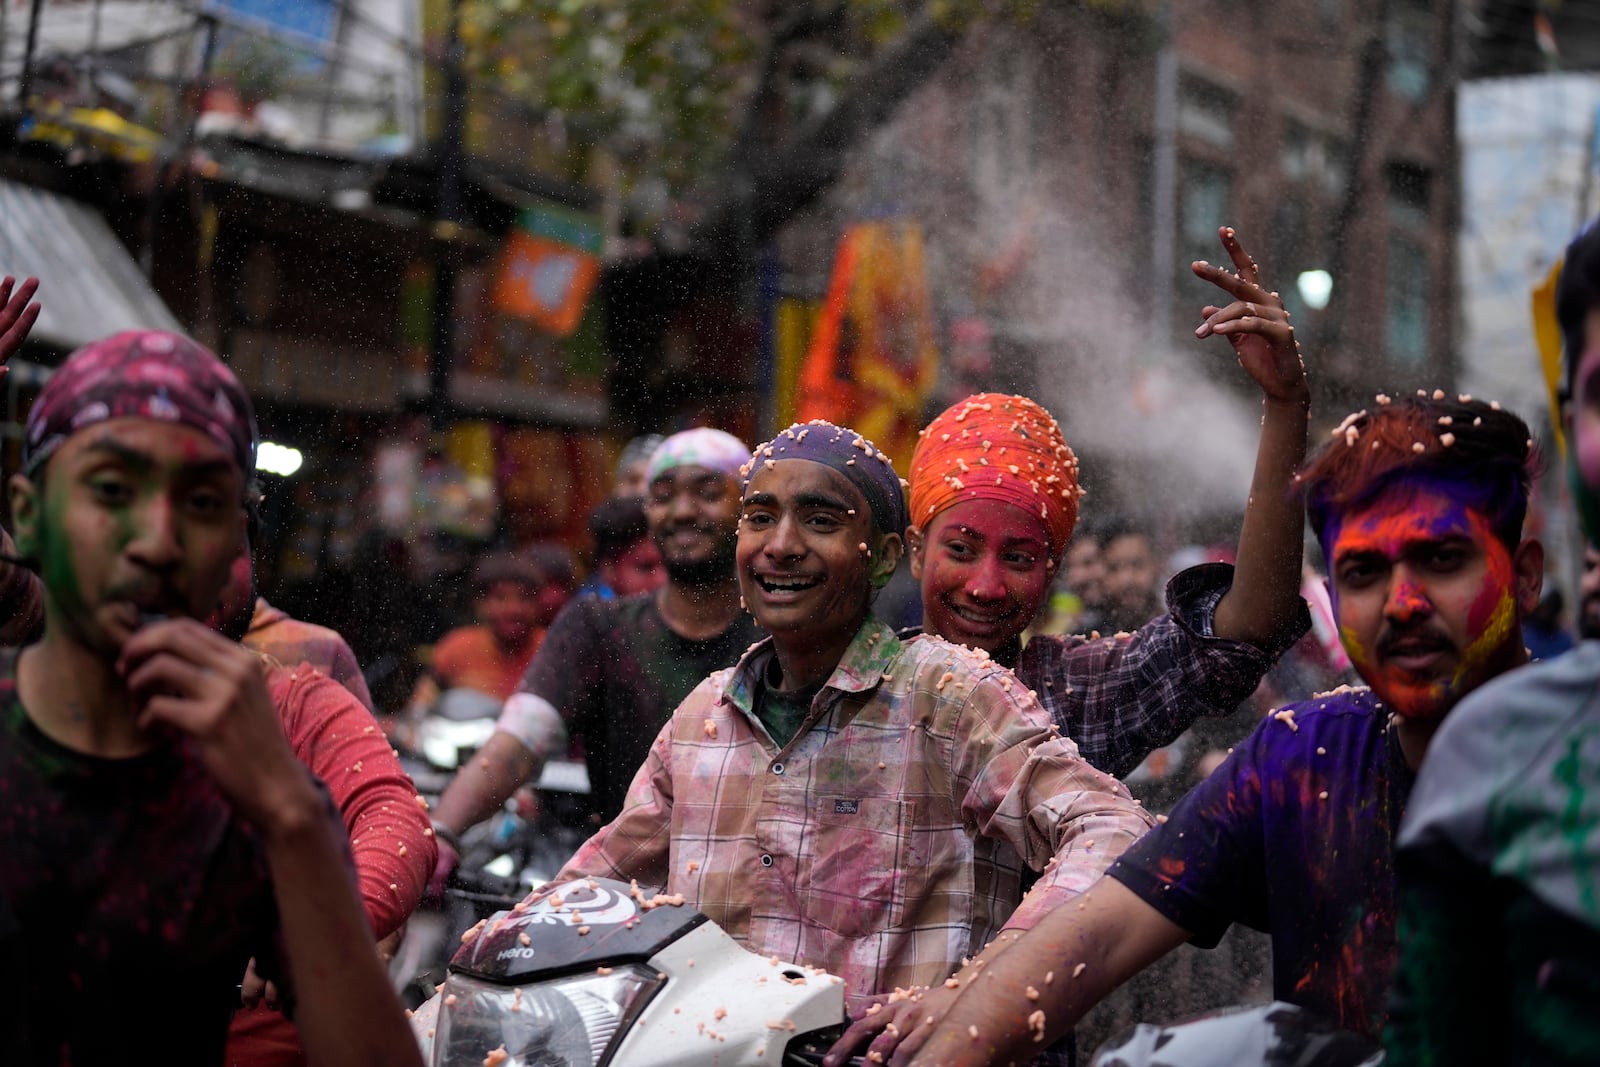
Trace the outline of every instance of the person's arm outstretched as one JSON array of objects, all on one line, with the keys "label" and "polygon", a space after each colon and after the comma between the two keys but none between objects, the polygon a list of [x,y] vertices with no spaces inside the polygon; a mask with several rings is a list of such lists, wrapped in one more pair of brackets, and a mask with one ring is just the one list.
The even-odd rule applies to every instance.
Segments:
[{"label": "person's arm outstretched", "polygon": [[1206,306],[1196,337],[1223,336],[1231,343],[1240,363],[1263,391],[1264,411],[1254,475],[1239,537],[1234,583],[1217,607],[1214,619],[1214,635],[1270,647],[1297,617],[1303,548],[1303,507],[1293,490],[1293,478],[1305,459],[1310,401],[1304,365],[1282,299],[1262,284],[1257,264],[1242,247],[1231,227],[1223,227],[1219,234],[1237,272],[1202,262],[1192,264],[1195,275],[1214,284],[1235,299],[1224,307]]},{"label": "person's arm outstretched", "polygon": [[[42,634],[44,616],[42,587],[37,575],[17,562],[17,548],[7,532],[0,531],[0,582],[0,645],[15,646],[31,643]],[[31,301],[39,285],[37,278],[27,278],[18,286],[12,276],[0,278],[0,383],[9,372],[8,362],[23,344],[40,312],[40,304]]]},{"label": "person's arm outstretched", "polygon": [[864,1052],[896,1066],[914,1062],[942,1065],[1024,1062],[1062,1037],[1095,1005],[1134,974],[1187,940],[1190,935],[1113,878],[1103,878],[1081,896],[1051,912],[1028,931],[1006,930],[943,986],[916,993],[897,1008],[878,1012],[855,1021],[824,1061],[831,1067],[845,1063],[845,1053],[870,1035],[878,1035]]}]

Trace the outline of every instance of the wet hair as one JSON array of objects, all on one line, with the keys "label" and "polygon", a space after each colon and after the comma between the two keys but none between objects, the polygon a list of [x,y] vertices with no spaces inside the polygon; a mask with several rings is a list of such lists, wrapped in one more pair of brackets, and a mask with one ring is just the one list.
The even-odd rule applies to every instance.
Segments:
[{"label": "wet hair", "polygon": [[1099,521],[1094,528],[1094,536],[1099,546],[1103,549],[1113,541],[1125,537],[1143,537],[1154,552],[1155,538],[1148,529],[1122,516],[1109,516]]},{"label": "wet hair", "polygon": [[629,440],[622,450],[614,469],[613,480],[619,483],[630,467],[648,463],[655,451],[665,439],[662,435],[652,433],[637,436]]},{"label": "wet hair", "polygon": [[528,547],[525,554],[536,569],[542,583],[552,584],[567,591],[575,589],[578,584],[577,567],[571,551],[563,545],[553,542],[541,542]]},{"label": "wet hair", "polygon": [[1585,225],[1567,247],[1556,286],[1555,311],[1562,340],[1564,367],[1562,378],[1566,392],[1570,395],[1571,377],[1585,346],[1585,323],[1590,309],[1600,307],[1600,218],[1595,218]]},{"label": "wet hair", "polygon": [[594,542],[596,563],[601,565],[615,561],[629,549],[649,536],[649,531],[643,496],[620,496],[606,499],[593,510],[588,521],[588,528]]},{"label": "wet hair", "polygon": [[1326,553],[1330,522],[1349,509],[1361,506],[1398,481],[1419,476],[1443,482],[1488,517],[1496,537],[1513,550],[1520,542],[1531,482],[1540,470],[1541,460],[1525,421],[1497,404],[1469,398],[1449,398],[1436,391],[1431,395],[1403,396],[1393,400],[1381,394],[1372,407],[1350,415],[1333,431],[1333,436],[1307,464],[1295,481],[1304,497],[1311,526]]},{"label": "wet hair", "polygon": [[473,567],[473,586],[480,595],[485,593],[495,584],[503,582],[515,582],[535,591],[544,583],[545,577],[540,567],[525,554],[502,552],[482,556]]}]

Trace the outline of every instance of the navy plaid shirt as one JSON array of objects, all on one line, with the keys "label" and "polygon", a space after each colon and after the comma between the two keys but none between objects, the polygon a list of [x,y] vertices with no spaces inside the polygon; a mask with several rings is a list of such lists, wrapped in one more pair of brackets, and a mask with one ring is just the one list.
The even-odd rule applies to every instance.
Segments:
[{"label": "navy plaid shirt", "polygon": [[1217,605],[1232,586],[1233,566],[1214,563],[1191,567],[1175,575],[1166,586],[1167,612],[1134,632],[1101,637],[1037,635],[1028,641],[1013,672],[1036,693],[1040,702],[1091,765],[1118,778],[1133,771],[1150,752],[1172,742],[1201,717],[1228,715],[1250,696],[1278,657],[1310,630],[1310,616],[1303,600],[1295,617],[1270,648],[1213,636],[1213,621]]},{"label": "navy plaid shirt", "polygon": [[[1119,779],[1132,772],[1151,751],[1171,743],[1200,718],[1229,715],[1252,694],[1278,657],[1310,630],[1310,612],[1302,600],[1296,616],[1270,648],[1213,636],[1215,608],[1232,585],[1233,566],[1214,562],[1189,568],[1172,577],[1166,588],[1167,612],[1133,632],[1113,635],[1035,635],[1025,645],[1012,671],[1031,689],[1062,731],[1076,742],[1081,756],[1096,768]],[[921,631],[902,631],[903,638]]]}]

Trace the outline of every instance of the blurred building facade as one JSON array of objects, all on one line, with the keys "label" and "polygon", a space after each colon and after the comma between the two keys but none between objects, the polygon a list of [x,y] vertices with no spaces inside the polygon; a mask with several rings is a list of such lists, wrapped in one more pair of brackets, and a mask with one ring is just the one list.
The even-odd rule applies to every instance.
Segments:
[{"label": "blurred building facade", "polygon": [[1295,316],[1322,418],[1328,424],[1375,391],[1453,385],[1458,331],[1455,232],[1459,214],[1454,116],[1458,11],[1450,0],[1296,0],[1247,8],[1210,0],[1193,3],[1098,3],[1042,5],[1031,19],[980,30],[860,151],[844,180],[778,238],[783,294],[796,302],[821,300],[838,236],[856,219],[909,218],[921,225],[945,358],[933,407],[980,387],[1033,391],[1057,412],[1079,451],[1116,457],[1116,471],[1085,463],[1098,506],[1150,511],[1149,500],[1120,499],[1116,485],[1140,486],[1140,494],[1240,498],[1254,450],[1255,405],[1220,341],[1197,346],[1192,333],[1204,304],[1220,302],[1189,270],[1191,260],[1222,258],[1217,226],[1233,224]]}]

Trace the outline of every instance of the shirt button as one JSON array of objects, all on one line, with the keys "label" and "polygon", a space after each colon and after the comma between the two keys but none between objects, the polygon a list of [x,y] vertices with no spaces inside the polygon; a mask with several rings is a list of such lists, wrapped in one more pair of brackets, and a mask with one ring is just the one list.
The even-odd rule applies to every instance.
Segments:
[{"label": "shirt button", "polygon": [[783,775],[785,772],[785,767],[783,763],[779,762],[776,762],[771,765],[771,772],[776,775]]},{"label": "shirt button", "polygon": [[771,867],[773,864],[773,857],[769,854],[763,854],[760,861],[763,867]]}]

